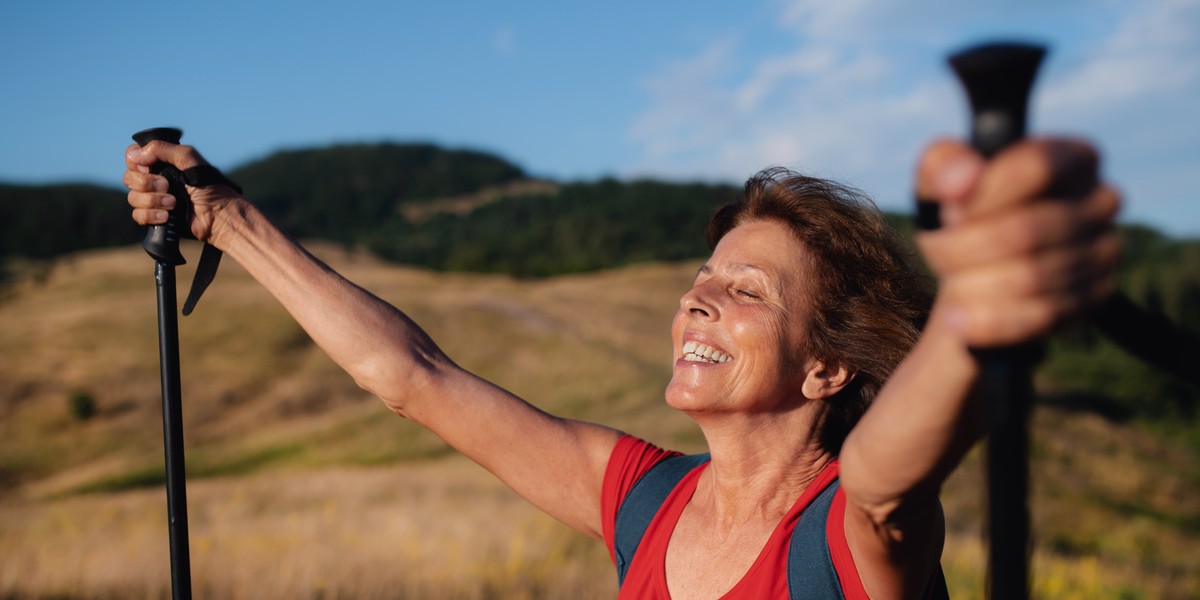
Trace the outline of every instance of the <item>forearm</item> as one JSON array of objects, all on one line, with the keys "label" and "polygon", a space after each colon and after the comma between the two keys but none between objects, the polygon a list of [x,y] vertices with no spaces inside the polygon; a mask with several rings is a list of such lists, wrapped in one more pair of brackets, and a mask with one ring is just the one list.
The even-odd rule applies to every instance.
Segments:
[{"label": "forearm", "polygon": [[978,365],[958,336],[954,335],[942,324],[936,310],[916,347],[897,369],[860,422],[847,439],[840,458],[842,481],[849,499],[871,513],[878,524],[904,518],[909,511],[924,511],[934,502],[941,485],[983,433],[983,419],[976,387],[979,375]]},{"label": "forearm", "polygon": [[249,203],[235,202],[226,207],[215,221],[213,241],[239,263],[280,302],[317,344],[363,388],[383,398],[393,410],[399,410],[399,398],[388,398],[397,389],[413,389],[415,380],[450,363],[429,337],[405,315],[392,306],[347,280],[310,254]]}]

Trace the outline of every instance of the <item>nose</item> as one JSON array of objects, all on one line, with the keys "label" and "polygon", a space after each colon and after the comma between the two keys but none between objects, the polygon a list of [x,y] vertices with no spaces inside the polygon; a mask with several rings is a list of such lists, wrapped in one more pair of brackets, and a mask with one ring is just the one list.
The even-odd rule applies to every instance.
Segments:
[{"label": "nose", "polygon": [[680,307],[682,312],[695,317],[706,319],[716,319],[719,315],[716,305],[711,301],[710,292],[706,283],[697,283],[683,295],[680,300]]}]

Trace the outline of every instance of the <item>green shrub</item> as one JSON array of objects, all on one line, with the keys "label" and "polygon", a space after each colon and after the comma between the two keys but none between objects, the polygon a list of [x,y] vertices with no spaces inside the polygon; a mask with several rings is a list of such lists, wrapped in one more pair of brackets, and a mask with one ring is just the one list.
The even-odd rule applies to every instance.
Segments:
[{"label": "green shrub", "polygon": [[78,421],[86,421],[90,419],[95,415],[97,411],[94,397],[91,393],[85,390],[76,390],[69,395],[68,402],[71,415]]}]

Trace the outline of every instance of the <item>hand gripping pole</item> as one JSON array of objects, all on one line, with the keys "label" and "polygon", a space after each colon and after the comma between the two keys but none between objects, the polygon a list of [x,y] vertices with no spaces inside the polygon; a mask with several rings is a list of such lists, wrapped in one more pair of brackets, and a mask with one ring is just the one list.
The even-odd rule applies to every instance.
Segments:
[{"label": "hand gripping pole", "polygon": [[[1029,597],[1028,572],[1029,559],[1028,464],[1028,421],[1033,399],[1032,371],[1044,354],[1044,344],[1040,341],[1011,347],[972,349],[981,367],[981,392],[986,406],[988,426],[987,468],[988,530],[989,548],[988,585],[989,597],[995,600],[1025,599]],[[949,62],[968,95],[971,108],[970,138],[972,146],[987,159],[1025,136],[1028,99],[1038,67],[1045,53],[1043,47],[1013,43],[995,43],[974,47],[952,55]],[[923,229],[937,229],[940,225],[937,203],[917,200],[917,225]]]}]

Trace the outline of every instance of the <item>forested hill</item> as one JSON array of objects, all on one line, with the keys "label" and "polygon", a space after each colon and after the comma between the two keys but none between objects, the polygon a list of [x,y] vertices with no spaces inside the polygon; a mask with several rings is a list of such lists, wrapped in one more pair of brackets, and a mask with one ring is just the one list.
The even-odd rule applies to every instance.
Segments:
[{"label": "forested hill", "polygon": [[[497,156],[473,151],[444,149],[428,144],[381,143],[344,145],[280,152],[227,172],[263,210],[297,237],[332,240],[347,246],[366,247],[386,259],[439,270],[507,273],[528,278],[614,267],[636,262],[698,258],[706,254],[703,229],[713,210],[738,192],[733,186],[606,179],[589,182],[562,183],[532,179],[521,168]],[[82,249],[138,243],[144,234],[130,219],[123,191],[86,185],[18,186],[0,184],[0,284],[9,258],[43,259]],[[1082,381],[1116,413],[1192,417],[1200,407],[1200,392],[1147,370],[1086,329],[1056,340],[1055,358],[1042,370],[1068,394]],[[1200,240],[1177,240],[1144,226],[1124,227],[1125,252],[1120,285],[1138,302],[1200,333]],[[893,226],[908,228],[907,216],[891,215]]]},{"label": "forested hill", "polygon": [[[703,226],[715,208],[738,192],[734,186],[606,179],[589,182],[560,183],[531,179],[520,167],[500,157],[479,151],[446,149],[430,144],[374,143],[283,151],[226,171],[260,207],[296,237],[333,240],[346,245],[364,246],[391,260],[435,269],[509,273],[522,276],[542,276],[612,267],[635,262],[696,258],[704,255]],[[143,233],[130,221],[123,191],[87,185],[0,186],[0,258],[46,258],[81,249],[136,243]],[[1173,240],[1145,227],[1127,227],[1127,280],[1139,297],[1162,306],[1164,311],[1190,320],[1191,290],[1200,285],[1200,240]],[[893,225],[906,226],[907,217],[892,215]]]},{"label": "forested hill", "polygon": [[467,150],[446,150],[430,144],[381,143],[341,145],[318,149],[283,151],[230,171],[228,175],[240,184],[258,206],[295,236],[323,238],[351,244],[393,219],[400,217],[406,206],[433,202],[437,199],[465,195],[527,178],[522,168],[493,155]]},{"label": "forested hill", "polygon": [[[349,245],[363,245],[389,259],[440,270],[464,270],[542,276],[616,266],[636,261],[693,258],[706,252],[701,232],[710,212],[737,192],[733,186],[605,179],[596,182],[563,184],[530,178],[521,167],[494,155],[476,151],[443,149],[429,144],[378,143],[283,151],[226,172],[263,211],[296,237],[326,239]],[[0,257],[47,258],[81,249],[135,243],[143,236],[129,218],[122,191],[83,185],[18,186],[0,184]]]},{"label": "forested hill", "polygon": [[127,244],[140,239],[144,232],[131,220],[122,191],[88,184],[68,184],[36,186],[0,184],[0,268],[5,259],[17,257],[37,259],[49,258],[77,250]]}]

